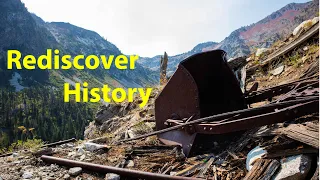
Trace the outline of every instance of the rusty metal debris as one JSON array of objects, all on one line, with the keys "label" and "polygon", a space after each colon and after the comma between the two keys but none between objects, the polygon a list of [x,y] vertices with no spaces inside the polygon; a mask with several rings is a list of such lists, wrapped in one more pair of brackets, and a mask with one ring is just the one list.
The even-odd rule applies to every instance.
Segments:
[{"label": "rusty metal debris", "polygon": [[[119,141],[123,142],[143,138],[153,135],[158,135],[159,139],[165,144],[170,145],[179,145],[183,147],[184,153],[188,156],[192,150],[193,144],[198,144],[195,142],[197,134],[222,134],[239,131],[270,124],[278,123],[314,112],[318,112],[319,82],[315,77],[310,77],[286,84],[258,91],[249,92],[245,94],[242,93],[235,77],[224,58],[225,54],[222,50],[202,53],[192,56],[181,62],[178,68],[156,100],[156,121],[157,131],[130,139]],[[261,107],[245,109],[251,104],[266,100],[267,99],[271,100],[270,104]],[[223,76],[229,84],[219,80]],[[194,68],[196,63],[200,64],[201,68]],[[216,84],[218,88],[212,87],[212,84]],[[276,100],[272,101],[273,97]],[[219,69],[212,69],[214,67]]]},{"label": "rusty metal debris", "polygon": [[[162,91],[158,96],[155,102],[155,113],[157,130],[161,130],[167,128],[166,123],[167,119],[177,119],[188,118],[195,113],[194,119],[196,119],[222,113],[246,108],[243,96],[237,80],[226,61],[226,53],[221,50],[217,50],[213,51],[201,53],[189,57],[180,63],[176,71]],[[192,144],[197,135],[183,132],[185,131],[169,131],[158,135],[159,139],[166,144],[174,145],[177,144],[190,148],[185,148],[185,153],[188,154]]]},{"label": "rusty metal debris", "polygon": [[128,177],[140,178],[144,179],[161,180],[169,179],[174,180],[197,180],[198,178],[187,177],[175,176],[171,176],[163,174],[154,173],[139,171],[120,168],[109,166],[102,165],[91,163],[84,162],[71,160],[67,159],[43,155],[41,158],[44,162],[48,163],[61,165],[69,167],[80,167],[87,170],[94,172],[102,173],[106,174],[107,173],[115,173],[121,175],[119,176]]},{"label": "rusty metal debris", "polygon": [[[186,155],[190,154],[193,144],[197,144],[196,139],[197,134],[219,134],[233,132],[273,123],[286,121],[287,119],[297,117],[308,113],[317,111],[318,107],[318,89],[319,85],[318,80],[302,80],[261,92],[250,92],[243,102],[244,95],[240,89],[239,84],[235,83],[236,79],[230,68],[224,59],[225,55],[223,51],[218,50],[202,53],[192,56],[181,62],[177,70],[159,96],[156,100],[156,117],[157,129],[160,130],[170,127],[187,124],[183,119],[188,117],[190,112],[195,113],[195,117],[200,118],[246,108],[247,105],[287,93],[276,100],[278,102],[299,99],[308,100],[305,104],[292,105],[283,109],[277,107],[268,111],[262,111],[256,113],[250,109],[246,115],[242,113],[235,114],[224,119],[216,119],[216,122],[204,123],[204,121],[195,123],[191,126],[185,126],[179,130],[169,131],[159,134],[158,137],[163,143],[172,145],[177,144],[182,146]],[[193,88],[188,89],[184,88],[182,84],[191,84]],[[199,63],[201,67],[195,66],[195,63]],[[219,79],[223,76],[224,82]],[[173,91],[173,88],[178,88],[178,90]],[[191,120],[192,123],[198,120]],[[212,87],[213,83],[217,87]],[[229,82],[227,85],[224,81]]]},{"label": "rusty metal debris", "polygon": [[301,99],[282,102],[275,104],[270,104],[263,106],[255,108],[249,109],[240,110],[224,113],[194,120],[188,122],[182,123],[181,124],[179,120],[174,120],[168,119],[166,123],[170,125],[170,122],[174,122],[178,125],[174,126],[164,129],[157,131],[152,132],[144,135],[133,137],[135,138],[125,139],[118,142],[125,142],[140,139],[151,136],[171,131],[179,129],[184,129],[184,127],[202,123],[216,121],[212,124],[216,125],[222,125],[223,123],[232,122],[235,118],[236,117],[240,117],[239,114],[242,114],[242,116],[247,115],[256,115],[260,114],[264,112],[271,112],[276,110],[274,109],[281,109],[286,108],[299,104],[299,106],[304,106],[306,102],[307,103],[311,101],[312,105],[317,104],[313,102],[315,101],[319,101],[317,97],[311,97],[309,98]]},{"label": "rusty metal debris", "polygon": [[[319,93],[315,87],[319,86],[318,79],[313,79],[317,77],[315,76],[297,80],[296,81],[281,85],[258,91],[254,91],[250,93],[246,96],[246,101],[249,105],[250,104],[262,101],[268,99],[270,99],[289,92],[294,90],[298,91],[297,90],[301,91],[306,89],[307,87],[310,91],[311,88],[314,88],[312,92],[315,97]],[[291,94],[292,96],[290,97],[295,97],[299,94]],[[308,94],[302,94],[300,95],[304,96]]]}]

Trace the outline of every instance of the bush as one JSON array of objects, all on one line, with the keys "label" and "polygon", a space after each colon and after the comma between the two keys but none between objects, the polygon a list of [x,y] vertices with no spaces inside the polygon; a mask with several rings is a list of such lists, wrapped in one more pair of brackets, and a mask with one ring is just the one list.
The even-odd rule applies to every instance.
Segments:
[{"label": "bush", "polygon": [[298,67],[300,65],[300,61],[299,63],[300,58],[301,58],[299,53],[297,51],[294,55],[289,57],[289,65],[291,65],[295,67]]},{"label": "bush", "polygon": [[9,148],[8,149],[9,152],[12,152],[14,150],[19,150],[26,149],[31,151],[35,151],[40,149],[44,144],[42,140],[40,139],[28,139],[25,141],[19,140],[16,142],[11,144]]}]

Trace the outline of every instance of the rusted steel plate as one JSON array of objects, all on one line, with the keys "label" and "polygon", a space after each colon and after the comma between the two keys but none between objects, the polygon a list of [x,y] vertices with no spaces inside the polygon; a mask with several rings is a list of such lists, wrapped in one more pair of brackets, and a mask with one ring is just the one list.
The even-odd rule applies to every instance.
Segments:
[{"label": "rusted steel plate", "polygon": [[[166,132],[159,135],[158,136],[160,141],[167,145],[180,145],[183,149],[184,154],[188,156],[191,151],[196,135],[196,133],[191,133],[181,130],[174,130],[172,131]],[[192,131],[192,129],[188,128],[189,131]]]},{"label": "rusted steel plate", "polygon": [[194,55],[188,58],[181,62],[181,65],[185,67],[192,76],[195,81],[197,85],[198,91],[200,110],[200,116],[205,117],[226,112],[247,108],[244,99],[243,94],[240,88],[239,83],[235,76],[233,72],[226,61],[226,53],[222,50],[215,50],[213,51],[205,52]]},{"label": "rusted steel plate", "polygon": [[[156,126],[157,130],[166,129],[165,121],[170,118],[180,119],[194,115],[194,118],[200,118],[200,110],[198,100],[198,90],[195,81],[189,73],[183,66],[179,65],[179,66],[175,74],[169,81],[166,86],[159,95],[156,100],[155,105]],[[189,146],[193,144],[195,136],[182,131],[171,131],[158,135],[159,140],[168,145],[179,145],[183,147],[184,153],[188,154],[190,150]]]},{"label": "rusted steel plate", "polygon": [[[235,76],[226,61],[226,53],[221,50],[215,50],[213,51],[205,52],[194,55],[186,59],[180,63],[177,69],[155,101],[155,114],[157,130],[161,130],[167,127],[165,123],[167,119],[179,119],[188,118],[192,115],[194,115],[194,119],[196,119],[222,113],[246,108],[245,100],[237,80]],[[192,132],[176,131],[171,131],[158,135],[160,141],[166,144],[178,144],[183,146],[185,155],[188,155],[190,151],[196,135]]]},{"label": "rusted steel plate", "polygon": [[167,119],[177,119],[188,118],[193,115],[195,119],[200,118],[200,111],[198,99],[199,99],[197,86],[194,80],[190,74],[183,66],[179,65],[177,70],[160,94],[158,96],[155,102],[155,108],[156,126],[157,130],[160,130],[166,128],[165,124],[164,124]]}]

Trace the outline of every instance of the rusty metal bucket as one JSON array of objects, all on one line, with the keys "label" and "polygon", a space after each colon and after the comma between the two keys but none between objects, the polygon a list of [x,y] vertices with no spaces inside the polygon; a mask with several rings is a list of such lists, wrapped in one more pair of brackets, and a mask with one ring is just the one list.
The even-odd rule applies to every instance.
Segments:
[{"label": "rusty metal bucket", "polygon": [[[169,119],[182,119],[193,117],[192,119],[196,119],[222,113],[247,108],[245,103],[244,96],[241,90],[238,82],[233,72],[227,63],[226,58],[226,53],[222,50],[212,50],[214,51],[204,52],[191,56],[180,62],[177,69],[155,101],[155,113],[157,130],[165,129],[167,127],[166,122]],[[170,145],[180,145],[183,147],[184,153],[188,156],[191,150],[198,132],[192,131],[188,127],[188,131],[182,130],[175,130],[158,135],[159,139],[164,143]]]}]

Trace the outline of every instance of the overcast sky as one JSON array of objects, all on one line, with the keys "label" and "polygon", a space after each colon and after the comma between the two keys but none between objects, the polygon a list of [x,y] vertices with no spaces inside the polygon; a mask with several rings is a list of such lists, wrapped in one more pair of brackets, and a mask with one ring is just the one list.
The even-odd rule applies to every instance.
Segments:
[{"label": "overcast sky", "polygon": [[165,51],[170,55],[182,53],[190,50],[196,45],[203,42],[210,41],[220,42],[234,30],[242,26],[249,25],[258,21],[289,3],[294,2],[301,3],[307,0],[192,0],[104,0],[22,0],[25,4],[29,11],[34,13],[47,22],[67,22],[83,28],[95,31],[117,46],[124,54],[136,54],[146,57],[150,57],[161,54]]}]

